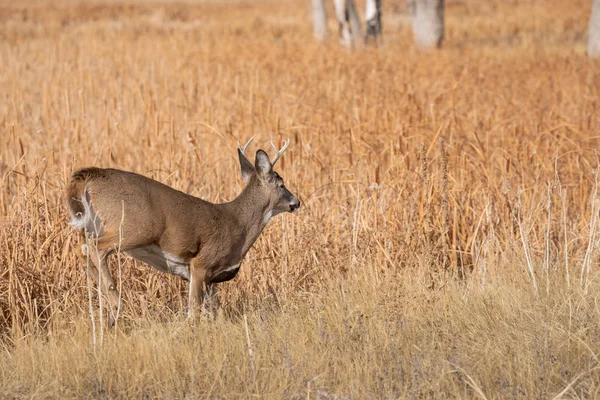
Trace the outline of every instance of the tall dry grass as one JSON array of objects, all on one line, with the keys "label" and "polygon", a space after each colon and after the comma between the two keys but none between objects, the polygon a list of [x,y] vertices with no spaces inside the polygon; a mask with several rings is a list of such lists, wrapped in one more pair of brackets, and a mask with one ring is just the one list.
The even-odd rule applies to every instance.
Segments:
[{"label": "tall dry grass", "polygon": [[[0,4],[0,306],[0,396],[5,398],[92,397],[287,398],[522,397],[596,398],[600,383],[598,355],[599,321],[600,202],[598,170],[600,66],[585,57],[585,36],[589,7],[588,1],[483,2],[447,2],[447,39],[441,52],[420,54],[412,46],[408,21],[401,5],[391,4],[385,19],[385,37],[382,46],[351,53],[332,41],[321,46],[313,41],[305,2],[215,2],[181,3],[165,1],[11,2]],[[98,302],[94,297],[95,336],[88,310],[84,260],[79,254],[79,239],[69,226],[60,195],[73,169],[93,165],[133,170],[210,201],[230,201],[242,188],[234,147],[254,134],[260,147],[291,137],[292,145],[277,168],[304,205],[299,215],[276,217],[251,250],[237,279],[222,285],[223,305],[217,321],[189,321],[184,318],[186,284],[124,257],[112,263],[114,274],[122,288],[124,309],[117,330],[98,326]]]}]

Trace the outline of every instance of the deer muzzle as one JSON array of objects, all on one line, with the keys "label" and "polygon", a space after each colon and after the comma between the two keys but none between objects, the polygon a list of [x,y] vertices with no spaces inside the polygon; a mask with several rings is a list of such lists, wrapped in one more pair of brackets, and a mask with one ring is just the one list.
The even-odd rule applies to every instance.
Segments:
[{"label": "deer muzzle", "polygon": [[296,200],[290,204],[290,212],[296,212],[300,207],[300,201],[298,199],[294,199]]}]

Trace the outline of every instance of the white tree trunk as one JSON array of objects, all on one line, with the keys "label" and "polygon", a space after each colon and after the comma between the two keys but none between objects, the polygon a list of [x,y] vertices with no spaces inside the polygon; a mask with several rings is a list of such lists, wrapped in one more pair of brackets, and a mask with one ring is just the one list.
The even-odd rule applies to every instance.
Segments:
[{"label": "white tree trunk", "polygon": [[600,0],[592,0],[593,2],[591,15],[589,23],[588,42],[588,55],[591,57],[600,57]]},{"label": "white tree trunk", "polygon": [[319,41],[324,41],[327,37],[327,17],[325,5],[325,0],[312,0],[312,8],[313,22],[314,34],[315,38]]},{"label": "white tree trunk", "polygon": [[381,13],[382,15],[381,6],[382,0],[367,0],[366,2],[365,21],[366,27],[365,44],[368,44],[371,38],[376,42],[381,35],[382,31]]},{"label": "white tree trunk", "polygon": [[334,0],[334,3],[336,11],[336,16],[338,20],[340,32],[340,38],[341,44],[350,47],[354,46],[355,47],[360,46],[361,42],[361,26],[359,17],[353,0]]},{"label": "white tree trunk", "polygon": [[353,44],[355,47],[360,46],[362,42],[361,25],[360,19],[355,5],[354,0],[346,0],[346,4],[348,20],[350,27],[352,35]]},{"label": "white tree trunk", "polygon": [[412,25],[414,36],[417,43],[421,48],[427,49],[440,47],[444,37],[444,0],[413,0],[412,4],[413,8]]}]

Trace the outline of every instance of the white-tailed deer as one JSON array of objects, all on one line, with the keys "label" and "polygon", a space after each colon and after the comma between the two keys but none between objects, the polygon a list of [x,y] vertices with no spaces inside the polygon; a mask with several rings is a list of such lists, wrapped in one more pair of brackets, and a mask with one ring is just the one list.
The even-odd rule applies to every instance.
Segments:
[{"label": "white-tailed deer", "polygon": [[257,150],[254,165],[243,154],[254,137],[243,146],[237,146],[242,176],[246,184],[242,192],[231,202],[214,204],[174,189],[157,181],[135,173],[114,169],[86,168],[75,172],[66,188],[66,200],[72,220],[70,224],[80,230],[87,240],[82,250],[94,263],[89,263],[88,272],[107,297],[114,318],[118,309],[119,296],[107,265],[107,257],[118,252],[123,252],[164,272],[177,275],[189,281],[189,311],[202,304],[205,294],[214,290],[213,284],[227,281],[235,277],[245,256],[271,217],[282,212],[295,212],[300,206],[300,202],[284,185],[283,179],[273,170],[273,166],[289,145],[289,139],[284,145],[277,153],[272,162],[264,150]]}]

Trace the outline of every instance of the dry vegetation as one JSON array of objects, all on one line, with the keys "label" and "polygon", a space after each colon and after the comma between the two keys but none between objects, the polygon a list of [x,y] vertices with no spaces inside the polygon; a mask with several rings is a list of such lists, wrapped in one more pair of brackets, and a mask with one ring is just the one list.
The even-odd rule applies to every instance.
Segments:
[{"label": "dry vegetation", "polygon": [[[551,398],[595,398],[600,388],[600,201],[598,169],[600,66],[585,57],[585,35],[590,1],[448,1],[447,38],[443,50],[428,55],[415,52],[402,4],[386,4],[384,43],[379,48],[350,53],[332,42],[320,45],[312,40],[307,1],[154,2],[118,1],[3,2],[0,14],[0,398],[98,397],[105,398],[314,398],[320,399],[488,397]],[[123,288],[124,313],[116,330],[100,329],[94,302],[97,333],[93,334],[78,236],[70,229],[60,193],[73,169],[94,164],[137,171],[207,200],[231,200],[242,188],[234,147],[254,134],[260,147],[291,137],[292,145],[277,169],[304,204],[300,213],[275,218],[246,258],[239,277],[223,286],[223,307],[216,321],[189,321],[184,317],[186,284],[125,258],[111,265]]]}]

